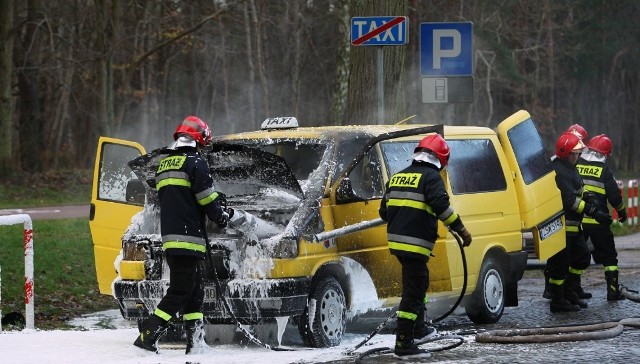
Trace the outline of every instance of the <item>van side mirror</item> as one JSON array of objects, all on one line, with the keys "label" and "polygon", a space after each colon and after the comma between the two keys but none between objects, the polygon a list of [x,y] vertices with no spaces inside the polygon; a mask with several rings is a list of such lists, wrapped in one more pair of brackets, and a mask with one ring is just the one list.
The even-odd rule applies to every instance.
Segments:
[{"label": "van side mirror", "polygon": [[126,197],[126,202],[137,205],[144,205],[145,199],[145,189],[142,181],[138,179],[133,179],[127,182],[125,199]]}]

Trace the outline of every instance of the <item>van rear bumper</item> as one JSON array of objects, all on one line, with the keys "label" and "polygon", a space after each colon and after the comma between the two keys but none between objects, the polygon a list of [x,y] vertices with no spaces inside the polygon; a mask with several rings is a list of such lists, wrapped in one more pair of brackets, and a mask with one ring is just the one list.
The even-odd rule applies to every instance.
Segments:
[{"label": "van rear bumper", "polygon": [[510,307],[518,306],[518,298],[517,294],[518,288],[518,281],[522,279],[525,270],[527,266],[528,252],[523,250],[521,251],[507,253],[509,264],[509,268],[507,272],[505,272],[506,276],[505,295],[505,306]]}]

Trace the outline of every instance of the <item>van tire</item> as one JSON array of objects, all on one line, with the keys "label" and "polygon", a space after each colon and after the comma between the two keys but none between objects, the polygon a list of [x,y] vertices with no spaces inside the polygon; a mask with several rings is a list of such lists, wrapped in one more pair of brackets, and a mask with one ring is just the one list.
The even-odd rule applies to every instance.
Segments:
[{"label": "van tire", "polygon": [[506,292],[505,294],[506,281],[503,267],[492,257],[487,257],[483,262],[479,275],[477,285],[469,300],[465,306],[466,313],[470,320],[477,324],[490,324],[498,322],[504,312]]},{"label": "van tire", "polygon": [[[313,282],[306,308],[298,321],[298,330],[303,341],[308,347],[322,348],[331,347],[339,345],[346,328],[346,301],[344,292],[341,286],[337,280],[330,276],[323,276]],[[311,306],[314,311],[313,320],[310,324],[309,310]]]}]

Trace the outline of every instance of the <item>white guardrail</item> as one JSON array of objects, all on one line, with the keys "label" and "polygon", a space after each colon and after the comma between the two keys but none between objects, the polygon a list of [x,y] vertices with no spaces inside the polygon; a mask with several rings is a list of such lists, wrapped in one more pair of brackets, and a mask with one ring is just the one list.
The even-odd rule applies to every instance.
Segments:
[{"label": "white guardrail", "polygon": [[[23,244],[24,248],[25,266],[24,286],[25,298],[25,307],[26,329],[35,329],[34,318],[34,282],[33,277],[34,273],[33,254],[33,230],[31,217],[26,214],[18,214],[14,215],[0,216],[0,225],[13,225],[22,223],[24,227]],[[2,301],[0,296],[0,318],[1,316],[1,305]],[[0,323],[0,333],[2,330],[1,321]],[[0,281],[0,289],[1,287],[1,279]]]}]

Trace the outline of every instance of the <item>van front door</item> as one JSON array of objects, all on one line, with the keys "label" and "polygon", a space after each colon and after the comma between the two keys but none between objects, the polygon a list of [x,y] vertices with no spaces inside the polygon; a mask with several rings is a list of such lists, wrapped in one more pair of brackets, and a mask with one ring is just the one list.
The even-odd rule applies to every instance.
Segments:
[{"label": "van front door", "polygon": [[90,215],[89,222],[94,249],[96,272],[100,293],[112,295],[111,285],[116,276],[114,262],[121,249],[121,239],[124,232],[134,215],[142,210],[144,201],[140,182],[127,164],[131,160],[146,153],[144,148],[138,143],[104,137],[99,139],[94,169]]}]

